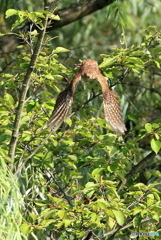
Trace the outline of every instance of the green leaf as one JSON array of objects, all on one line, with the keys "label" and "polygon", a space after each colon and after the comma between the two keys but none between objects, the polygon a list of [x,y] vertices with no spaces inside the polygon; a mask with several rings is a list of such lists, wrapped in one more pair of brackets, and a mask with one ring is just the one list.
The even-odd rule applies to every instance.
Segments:
[{"label": "green leaf", "polygon": [[61,53],[67,52],[71,51],[63,47],[57,47],[56,49],[51,52],[56,53]]},{"label": "green leaf", "polygon": [[[141,183],[136,183],[138,184],[133,185],[133,189],[137,190],[136,189],[147,191],[145,190],[147,190],[147,186],[145,184]],[[140,194],[142,194],[141,192]]]},{"label": "green leaf", "polygon": [[93,188],[99,185],[97,184],[96,184],[93,182],[89,182],[84,186],[88,189]]},{"label": "green leaf", "polygon": [[12,96],[10,94],[6,93],[5,96],[6,101],[11,105],[13,105],[14,104],[14,100]]},{"label": "green leaf", "polygon": [[157,154],[161,148],[161,142],[153,138],[151,141],[151,147],[153,151]]},{"label": "green leaf", "polygon": [[129,115],[128,113],[128,119],[129,119],[135,122],[138,122],[138,120],[135,115],[130,113]]},{"label": "green leaf", "polygon": [[59,15],[55,15],[52,13],[48,14],[48,16],[54,20],[55,20],[59,21],[60,19]]},{"label": "green leaf", "polygon": [[159,216],[156,212],[153,216],[153,219],[157,221],[158,223],[160,218]]},{"label": "green leaf", "polygon": [[30,117],[29,116],[26,116],[22,117],[20,124],[21,122],[21,125],[29,121],[30,119]]},{"label": "green leaf", "polygon": [[160,67],[160,63],[158,61],[154,61],[154,62],[159,69]]},{"label": "green leaf", "polygon": [[111,57],[113,58],[110,57],[108,58],[103,59],[103,62],[98,66],[101,68],[106,67],[111,65],[116,61],[117,57]]},{"label": "green leaf", "polygon": [[20,228],[23,234],[26,235],[32,231],[32,228],[29,224],[25,223],[21,225]]},{"label": "green leaf", "polygon": [[83,193],[88,195],[90,198],[99,186],[99,184],[96,184],[92,182],[88,182],[85,186],[84,190],[83,188]]},{"label": "green leaf", "polygon": [[153,194],[156,200],[159,201],[160,201],[160,197],[158,193],[157,192],[153,192]]},{"label": "green leaf", "polygon": [[31,218],[35,221],[39,216],[40,215],[34,214],[30,214],[32,213],[29,214]]},{"label": "green leaf", "polygon": [[109,172],[115,172],[117,168],[117,165],[116,165],[112,164],[114,165],[109,165],[107,168]]},{"label": "green leaf", "polygon": [[122,226],[124,223],[124,216],[122,212],[120,211],[112,210],[113,214],[114,213],[117,223]]},{"label": "green leaf", "polygon": [[154,195],[152,194],[148,194],[147,197],[147,207],[150,207],[154,202]]},{"label": "green leaf", "polygon": [[14,9],[8,9],[6,12],[6,18],[7,18],[13,15],[17,14],[18,11]]},{"label": "green leaf", "polygon": [[30,141],[32,137],[32,136],[31,132],[27,131],[23,131],[22,136],[23,141]]},{"label": "green leaf", "polygon": [[92,176],[94,177],[100,173],[103,169],[104,168],[97,168],[92,171]]},{"label": "green leaf", "polygon": [[67,118],[65,121],[65,123],[66,123],[70,126],[72,126],[72,122],[71,118]]},{"label": "green leaf", "polygon": [[60,89],[55,85],[52,85],[53,90],[58,93],[60,93]]},{"label": "green leaf", "polygon": [[103,199],[98,199],[97,202],[98,205],[101,209],[106,210],[108,209],[106,208],[110,206],[108,202],[107,202]]},{"label": "green leaf", "polygon": [[152,127],[155,128],[159,128],[159,124],[155,123],[152,123]]},{"label": "green leaf", "polygon": [[57,213],[57,214],[62,220],[66,215],[66,210],[59,210]]},{"label": "green leaf", "polygon": [[75,155],[68,155],[69,158],[74,161],[77,161],[77,156]]},{"label": "green leaf", "polygon": [[109,217],[108,216],[107,223],[111,230],[112,228],[113,230],[113,228],[116,223],[116,222],[113,218]]},{"label": "green leaf", "polygon": [[44,228],[48,226],[54,222],[56,221],[53,219],[46,219],[48,220],[43,220],[41,223],[41,224],[43,227]]},{"label": "green leaf", "polygon": [[145,170],[144,175],[147,180],[150,179],[150,178],[152,175],[150,171],[146,171]]},{"label": "green leaf", "polygon": [[140,73],[137,69],[133,68],[130,69],[135,73],[139,73],[138,74]]},{"label": "green leaf", "polygon": [[143,62],[140,58],[132,57],[128,57],[124,60],[129,63],[130,62],[136,65],[136,64],[141,65],[143,64]]},{"label": "green leaf", "polygon": [[133,225],[136,229],[137,226],[141,226],[140,225],[142,218],[139,216],[137,216],[133,218]]},{"label": "green leaf", "polygon": [[90,218],[91,216],[91,221],[93,222],[97,222],[96,221],[98,215],[95,213],[91,213]]},{"label": "green leaf", "polygon": [[36,105],[36,103],[29,103],[26,108],[27,112],[30,112]]},{"label": "green leaf", "polygon": [[28,18],[32,21],[34,22],[35,21],[37,17],[35,13],[33,12],[29,13],[28,14]]},{"label": "green leaf", "polygon": [[142,210],[142,208],[138,207],[137,207],[133,209],[133,215],[135,215],[141,212]]},{"label": "green leaf", "polygon": [[72,220],[67,219],[66,218],[63,222],[66,228],[67,227],[72,223]]},{"label": "green leaf", "polygon": [[129,55],[133,56],[140,57],[146,54],[145,53],[144,51],[136,50],[138,51],[135,51]]},{"label": "green leaf", "polygon": [[145,128],[148,133],[152,133],[153,132],[152,125],[150,123],[146,123],[145,126]]}]

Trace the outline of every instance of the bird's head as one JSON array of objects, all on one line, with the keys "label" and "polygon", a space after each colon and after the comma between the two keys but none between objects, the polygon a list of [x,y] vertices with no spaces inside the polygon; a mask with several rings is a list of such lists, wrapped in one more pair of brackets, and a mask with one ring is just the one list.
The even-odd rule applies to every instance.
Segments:
[{"label": "bird's head", "polygon": [[92,59],[88,59],[84,60],[80,63],[82,64],[77,65],[76,67],[80,69],[79,71],[82,77],[88,77],[90,79],[96,79],[98,74],[99,73],[100,73],[98,66],[98,65],[97,61],[96,61]]}]

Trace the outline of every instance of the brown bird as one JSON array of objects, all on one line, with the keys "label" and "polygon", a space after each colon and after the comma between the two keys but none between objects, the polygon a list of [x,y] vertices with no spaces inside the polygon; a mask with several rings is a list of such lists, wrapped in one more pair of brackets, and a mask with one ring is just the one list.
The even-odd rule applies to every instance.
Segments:
[{"label": "brown bird", "polygon": [[111,126],[117,134],[123,134],[127,130],[124,123],[121,112],[119,103],[116,96],[115,92],[109,89],[107,82],[108,79],[104,76],[101,73],[99,69],[97,61],[90,59],[88,59],[83,61],[81,65],[77,66],[79,70],[74,76],[69,86],[62,92],[58,95],[55,106],[48,123],[48,127],[53,130],[56,131],[66,119],[68,116],[73,100],[73,96],[75,92],[76,86],[80,79],[85,76],[92,80],[93,79],[97,79],[101,86],[102,87],[103,99],[105,118],[108,124],[112,125]]}]

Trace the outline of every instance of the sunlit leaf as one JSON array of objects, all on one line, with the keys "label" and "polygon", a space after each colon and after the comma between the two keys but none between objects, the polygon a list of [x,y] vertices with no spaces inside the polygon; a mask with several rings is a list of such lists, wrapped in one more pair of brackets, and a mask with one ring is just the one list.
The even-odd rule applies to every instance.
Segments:
[{"label": "sunlit leaf", "polygon": [[8,9],[6,12],[6,18],[7,18],[13,15],[17,14],[18,11],[14,9]]},{"label": "sunlit leaf", "polygon": [[112,228],[113,230],[113,228],[116,223],[116,222],[113,218],[109,217],[108,216],[107,223],[111,230]]},{"label": "sunlit leaf", "polygon": [[145,128],[148,133],[152,133],[153,131],[152,125],[150,123],[146,123],[145,126]]},{"label": "sunlit leaf", "polygon": [[153,138],[151,141],[151,147],[153,151],[157,154],[161,148],[161,142]]},{"label": "sunlit leaf", "polygon": [[117,57],[115,57],[109,58],[111,57],[103,59],[103,62],[98,66],[101,68],[109,66],[113,64],[117,59]]},{"label": "sunlit leaf", "polygon": [[123,225],[125,220],[124,221],[124,216],[122,212],[121,211],[113,210],[112,210],[115,216],[117,223],[122,226]]},{"label": "sunlit leaf", "polygon": [[63,47],[58,47],[52,51],[54,52],[52,53],[61,53],[67,52],[71,51]]},{"label": "sunlit leaf", "polygon": [[27,235],[28,233],[32,231],[32,228],[30,224],[25,223],[21,225],[20,228],[23,234]]}]

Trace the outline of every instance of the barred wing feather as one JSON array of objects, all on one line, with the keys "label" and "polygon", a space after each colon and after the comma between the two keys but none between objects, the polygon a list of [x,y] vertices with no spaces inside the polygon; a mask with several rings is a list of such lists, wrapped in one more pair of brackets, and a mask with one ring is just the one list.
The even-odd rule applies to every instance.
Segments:
[{"label": "barred wing feather", "polygon": [[121,112],[119,103],[116,96],[115,92],[112,91],[108,89],[108,91],[104,91],[103,94],[103,100],[104,108],[105,118],[107,122],[107,124],[108,122],[117,134],[125,134],[123,133],[127,130],[126,128],[122,117],[122,113]]},{"label": "barred wing feather", "polygon": [[53,129],[53,131],[56,131],[61,125],[68,117],[69,112],[73,101],[73,92],[71,88],[71,85],[64,90],[64,91],[59,94],[57,99],[56,102],[54,109],[49,120],[48,125],[49,129]]}]

